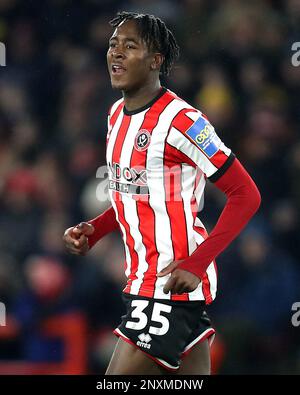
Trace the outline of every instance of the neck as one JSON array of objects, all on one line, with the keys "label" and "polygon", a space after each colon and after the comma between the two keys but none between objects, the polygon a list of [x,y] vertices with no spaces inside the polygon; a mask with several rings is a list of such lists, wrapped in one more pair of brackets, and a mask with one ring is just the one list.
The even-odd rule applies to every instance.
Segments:
[{"label": "neck", "polygon": [[157,96],[161,88],[161,85],[159,80],[157,80],[155,84],[151,83],[152,84],[146,84],[134,91],[124,91],[122,92],[123,94],[125,106],[128,111],[133,111],[144,106],[152,100]]}]

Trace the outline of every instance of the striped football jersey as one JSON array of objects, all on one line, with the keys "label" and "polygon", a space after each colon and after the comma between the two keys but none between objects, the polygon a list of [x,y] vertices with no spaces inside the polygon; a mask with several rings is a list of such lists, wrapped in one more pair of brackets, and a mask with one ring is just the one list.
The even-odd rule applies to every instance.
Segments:
[{"label": "striped football jersey", "polygon": [[136,295],[160,299],[185,300],[204,300],[208,305],[215,298],[217,286],[217,273],[215,261],[211,263],[195,291],[179,295],[164,294],[163,288],[170,275],[158,278],[156,274],[174,260],[181,260],[191,255],[207,236],[205,227],[197,216],[197,212],[202,203],[206,179],[217,180],[226,170],[233,159],[233,155],[220,139],[204,114],[187,103],[169,90],[162,88],[159,95],[148,105],[135,111],[129,111],[125,108],[123,99],[118,100],[111,108],[108,119],[107,150],[107,162],[109,177],[109,195],[121,229],[125,248],[125,270],[127,282],[124,292]]}]

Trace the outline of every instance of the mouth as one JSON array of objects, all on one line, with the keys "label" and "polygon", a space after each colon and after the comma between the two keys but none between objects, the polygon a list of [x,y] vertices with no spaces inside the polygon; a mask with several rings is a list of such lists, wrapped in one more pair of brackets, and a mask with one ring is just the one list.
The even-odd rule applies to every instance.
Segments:
[{"label": "mouth", "polygon": [[112,64],[111,68],[112,72],[112,75],[121,75],[125,73],[126,72],[126,68],[121,65],[117,64]]}]

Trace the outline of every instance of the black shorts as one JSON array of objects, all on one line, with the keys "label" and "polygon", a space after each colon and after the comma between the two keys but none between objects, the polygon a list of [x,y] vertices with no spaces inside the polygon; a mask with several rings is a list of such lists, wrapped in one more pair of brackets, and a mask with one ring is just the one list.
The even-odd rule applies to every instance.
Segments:
[{"label": "black shorts", "polygon": [[162,299],[154,299],[127,294],[123,292],[123,299],[126,305],[126,309],[127,313],[122,317],[122,322],[114,331],[115,334],[131,344],[137,347],[151,358],[157,363],[170,370],[175,370],[179,368],[181,360],[192,348],[196,344],[208,338],[211,345],[214,337],[215,331],[211,326],[211,322],[204,309],[205,303],[201,301],[173,301]]}]

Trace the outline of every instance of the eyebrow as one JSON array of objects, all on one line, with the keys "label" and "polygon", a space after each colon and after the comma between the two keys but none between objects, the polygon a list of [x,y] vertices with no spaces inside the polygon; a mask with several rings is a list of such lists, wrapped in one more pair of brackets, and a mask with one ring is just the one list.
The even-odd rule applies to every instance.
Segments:
[{"label": "eyebrow", "polygon": [[[140,43],[134,38],[127,37],[129,38],[125,38],[124,41],[126,42],[131,41],[129,42],[133,42],[138,45]],[[119,40],[115,35],[113,38],[112,36],[109,40],[110,43],[112,40],[119,41]]]}]

